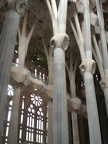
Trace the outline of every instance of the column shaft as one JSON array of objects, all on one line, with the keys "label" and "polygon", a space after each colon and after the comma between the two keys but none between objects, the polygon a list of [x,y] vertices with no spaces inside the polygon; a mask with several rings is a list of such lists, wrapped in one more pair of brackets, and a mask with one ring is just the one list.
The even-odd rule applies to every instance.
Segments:
[{"label": "column shaft", "polygon": [[105,75],[108,75],[108,58],[107,43],[106,36],[104,26],[103,10],[102,5],[102,0],[96,0],[96,4],[98,17],[99,24],[100,30],[100,36],[101,40],[102,50],[103,58],[102,56],[103,60],[103,64],[105,72]]},{"label": "column shaft", "polygon": [[107,113],[107,118],[108,116],[108,88],[106,88],[108,87],[104,88],[103,92],[104,91],[105,100]]},{"label": "column shaft", "polygon": [[[96,65],[92,63],[90,65],[88,62],[86,68],[85,66],[84,77],[85,87],[86,95],[87,111],[88,117],[89,133],[90,140],[90,144],[97,144],[95,143],[101,144],[101,138],[99,122],[98,112],[96,98],[94,85],[93,76],[93,65]],[[91,32],[90,19],[89,0],[83,0],[84,10],[84,25],[85,41],[86,56],[86,60],[90,62],[91,60],[92,62],[92,58],[91,43]]]},{"label": "column shaft", "polygon": [[95,143],[101,144],[101,136],[100,131],[99,120],[97,106],[96,98],[95,93],[93,78],[93,75],[91,73],[87,72],[85,72],[84,75],[85,86],[86,94],[87,111],[88,117],[89,133],[90,140],[90,144],[97,144]]},{"label": "column shaft", "polygon": [[46,144],[46,108],[44,111],[43,124],[43,144]]},{"label": "column shaft", "polygon": [[65,58],[64,54],[65,55],[64,51],[60,48],[56,48],[54,51],[54,89],[53,106],[53,144],[66,144],[70,143],[67,141],[69,140],[68,135],[68,128],[67,111],[67,105],[66,88],[66,84],[65,67]]},{"label": "column shaft", "polygon": [[17,144],[18,138],[18,127],[19,113],[20,100],[21,90],[20,86],[17,87],[16,85],[15,87],[13,99],[12,112],[10,123],[9,131],[8,144]]},{"label": "column shaft", "polygon": [[24,104],[24,116],[23,121],[22,134],[22,142],[24,143],[26,140],[26,136],[27,124],[27,108]]},{"label": "column shaft", "polygon": [[78,123],[77,117],[77,113],[73,112],[72,113],[72,120],[73,134],[73,143],[76,144],[80,144],[79,137]]},{"label": "column shaft", "polygon": [[51,101],[49,101],[48,104],[48,144],[52,144],[52,125],[53,127],[52,123],[53,113],[53,107],[52,109],[53,105]]},{"label": "column shaft", "polygon": [[3,122],[3,118],[5,107],[7,92],[7,87],[9,82],[10,74],[11,65],[13,57],[14,50],[15,44],[17,33],[20,17],[20,15],[16,12],[12,10],[10,10],[9,12],[8,10],[6,17],[1,34],[0,43],[0,70],[1,68],[0,73],[0,143],[1,141],[2,130]]},{"label": "column shaft", "polygon": [[59,11],[59,16],[58,21],[59,25],[58,32],[61,33],[66,32],[66,26],[67,12],[67,6],[68,0],[60,0]]},{"label": "column shaft", "polygon": [[[103,64],[105,76],[108,76],[108,58],[107,43],[106,36],[104,26],[104,20],[103,16],[102,1],[100,0],[96,0],[96,4],[98,17],[100,30],[100,35],[102,48],[102,52],[103,56],[102,55],[103,63]],[[104,88],[103,92],[104,91],[106,105],[107,115],[108,117],[108,88],[106,88],[108,87]]]}]

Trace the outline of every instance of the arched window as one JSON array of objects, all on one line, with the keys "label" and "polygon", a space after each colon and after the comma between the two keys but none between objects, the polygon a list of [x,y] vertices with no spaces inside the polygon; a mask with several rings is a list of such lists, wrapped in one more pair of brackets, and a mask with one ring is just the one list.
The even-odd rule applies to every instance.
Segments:
[{"label": "arched window", "polygon": [[35,112],[33,104],[30,104],[30,107],[28,108],[27,121],[27,127],[26,136],[26,140],[29,142],[33,142],[34,141],[34,137],[33,139],[34,135],[34,127],[35,129],[34,123],[35,119],[34,121],[34,116]]},{"label": "arched window", "polygon": [[[25,130],[26,136],[25,141],[30,144],[37,143],[38,143],[42,144],[43,142],[43,130],[44,132],[43,125],[43,116],[44,114],[42,109],[43,103],[43,101],[41,97],[37,95],[33,94],[31,94],[29,98],[30,98],[29,101],[30,99],[29,106],[25,108],[27,108],[26,112],[27,110],[26,119],[26,132]],[[24,132],[23,125],[25,125],[24,121],[23,123],[24,117],[25,116],[22,112],[25,107],[26,103],[25,105],[25,99],[23,95],[22,102],[21,116],[20,119],[20,126],[19,139],[19,143],[21,143],[23,138],[22,137],[22,133]]]},{"label": "arched window", "polygon": [[[46,118],[47,119],[45,114],[46,112],[45,110],[46,104],[41,97],[41,96],[35,94],[31,94],[31,95],[24,96],[23,94],[21,97],[21,101],[19,111],[19,121],[18,136],[18,140],[19,144],[26,142],[30,144],[36,143],[43,144],[43,143],[45,140],[46,135],[46,131],[44,126],[46,122]],[[4,128],[5,134],[3,137],[4,141],[4,144],[7,144],[9,132],[9,128],[11,116],[12,106],[13,103],[12,98],[14,95],[14,89],[10,84],[8,87],[7,108],[6,116],[5,118],[6,124]]]}]

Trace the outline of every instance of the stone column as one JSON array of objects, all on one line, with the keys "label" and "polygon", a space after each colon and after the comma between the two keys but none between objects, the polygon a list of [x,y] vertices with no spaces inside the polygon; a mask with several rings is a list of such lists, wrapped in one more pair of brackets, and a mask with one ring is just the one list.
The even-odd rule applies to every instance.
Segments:
[{"label": "stone column", "polygon": [[[20,14],[17,12],[21,12],[19,11],[25,8],[24,7],[19,10],[19,7],[23,5],[20,5],[19,1],[9,1],[9,9],[6,15],[6,16],[3,27],[0,37],[0,70],[1,68],[0,75],[0,144],[1,142],[2,129],[3,123],[3,118],[5,106],[6,99],[7,93],[7,87],[9,82],[10,74],[11,65],[13,57],[14,50],[15,46],[16,36],[17,38],[17,32],[19,24],[20,18]],[[15,6],[17,7],[17,11],[16,12]],[[21,4],[23,3],[20,0]],[[24,1],[23,2],[24,4]]]},{"label": "stone column", "polygon": [[18,83],[14,85],[14,94],[13,99],[12,112],[10,121],[9,132],[8,140],[8,144],[17,144],[18,138],[18,124],[19,120],[18,122],[19,118],[19,112],[20,102],[21,88],[21,84]]},{"label": "stone column", "polygon": [[[69,76],[70,80],[70,87],[71,95],[72,99],[76,99],[77,98],[76,95],[76,88],[75,79],[77,64],[77,62],[75,64],[74,60],[74,56],[72,48],[70,50],[70,72]],[[80,144],[79,135],[78,124],[77,113],[73,111],[71,114],[72,118],[72,122],[73,136],[73,144]],[[76,59],[77,60],[77,56]]]},{"label": "stone column", "polygon": [[102,52],[103,56],[102,55],[103,63],[104,73],[105,75],[100,82],[100,84],[104,93],[106,105],[107,115],[108,118],[108,56],[107,43],[105,31],[104,26],[103,10],[102,5],[102,0],[96,0],[96,4],[98,17],[100,30],[100,35],[102,48]]},{"label": "stone column", "polygon": [[44,109],[43,113],[44,111],[43,120],[43,144],[46,144],[46,114],[47,110],[46,112],[47,109]]},{"label": "stone column", "polygon": [[69,133],[69,144],[71,144],[73,140],[72,129],[72,125],[71,112],[68,112],[68,121]]},{"label": "stone column", "polygon": [[7,119],[9,107],[9,100],[6,104],[4,117],[3,126],[2,139],[2,143],[5,143],[6,135],[7,122]]},{"label": "stone column", "polygon": [[90,139],[90,144],[96,143],[101,144],[101,136],[100,132],[99,119],[97,107],[97,105],[95,91],[93,79],[93,76],[91,72],[86,70],[84,73],[85,88],[86,94],[87,111],[88,117],[89,133]]},{"label": "stone column", "polygon": [[68,128],[68,124],[67,109],[67,105],[66,88],[66,83],[65,66],[65,54],[64,49],[65,51],[68,47],[69,38],[68,37],[65,33],[58,33],[60,34],[56,34],[51,40],[51,46],[55,48],[54,51],[54,88],[53,105],[53,144],[67,144],[69,143]]},{"label": "stone column", "polygon": [[52,129],[53,123],[52,125],[53,112],[53,105],[52,100],[49,100],[48,105],[48,144],[52,144]]},{"label": "stone column", "polygon": [[71,116],[72,114],[72,120],[73,134],[73,140],[74,144],[80,144],[79,138],[79,134],[78,125],[77,113],[73,112],[72,112]]},{"label": "stone column", "polygon": [[[48,0],[46,0],[50,14],[52,22],[53,30],[54,37],[51,40],[51,47],[54,48],[54,78],[53,76],[54,87],[53,106],[53,138],[52,143],[55,144],[69,144],[68,129],[67,110],[67,106],[66,87],[66,83],[65,64],[65,54],[64,49],[65,51],[68,47],[68,43],[69,39],[67,35],[64,33],[66,33],[66,29],[67,11],[67,6],[68,0],[60,0],[57,13],[57,5],[56,1],[51,1],[51,6]],[[52,9],[54,10],[51,10]]]},{"label": "stone column", "polygon": [[8,10],[5,20],[1,34],[0,43],[0,70],[1,68],[0,73],[0,144],[1,142],[2,129],[3,123],[3,118],[5,107],[7,92],[7,87],[9,82],[10,74],[10,70],[13,57],[14,50],[15,44],[17,33],[18,26],[20,18],[20,16],[16,11],[10,10],[9,12]]},{"label": "stone column", "polygon": [[95,90],[94,86],[93,75],[95,71],[96,65],[94,61],[92,59],[91,42],[91,36],[90,21],[89,4],[89,0],[83,0],[84,10],[84,28],[85,40],[85,44],[86,56],[84,61],[83,59],[82,65],[81,63],[80,67],[82,74],[83,72],[85,85],[86,97],[87,108],[88,120],[89,130],[90,144],[101,144],[102,142],[101,143],[101,138],[99,122],[98,112],[96,99]]}]

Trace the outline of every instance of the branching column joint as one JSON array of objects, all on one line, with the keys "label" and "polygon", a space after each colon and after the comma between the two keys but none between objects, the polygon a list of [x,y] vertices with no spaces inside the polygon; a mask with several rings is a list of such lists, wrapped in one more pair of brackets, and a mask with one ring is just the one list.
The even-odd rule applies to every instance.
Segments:
[{"label": "branching column joint", "polygon": [[65,33],[58,33],[54,36],[53,36],[50,42],[52,48],[62,48],[63,50],[67,50],[69,43],[69,36]]},{"label": "branching column joint", "polygon": [[89,73],[94,74],[96,69],[96,62],[94,60],[90,59],[85,59],[81,64],[79,67],[82,74],[84,74],[84,72],[91,72]]},{"label": "branching column joint", "polygon": [[18,12],[20,14],[21,14],[25,11],[28,1],[29,0],[9,0],[7,1],[8,5],[8,9],[10,10],[14,10]]},{"label": "branching column joint", "polygon": [[99,83],[103,91],[105,88],[108,88],[108,76],[104,76]]}]

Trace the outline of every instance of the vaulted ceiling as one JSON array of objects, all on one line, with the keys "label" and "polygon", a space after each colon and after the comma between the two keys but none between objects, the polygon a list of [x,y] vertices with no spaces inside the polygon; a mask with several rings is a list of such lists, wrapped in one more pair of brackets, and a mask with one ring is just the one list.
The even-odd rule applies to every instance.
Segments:
[{"label": "vaulted ceiling", "polygon": [[[51,39],[53,35],[52,30],[52,25],[49,13],[46,2],[45,0],[28,0],[28,7],[27,5],[26,13],[28,13],[27,26],[28,31],[30,30],[34,23],[36,23],[36,26],[29,44],[26,59],[26,66],[31,70],[35,69],[37,67],[46,71],[47,74],[47,61],[43,46],[42,40],[41,37],[41,29],[43,34],[43,35],[47,49],[50,49],[50,39]],[[70,14],[72,16],[75,11],[77,10],[80,21],[83,19],[83,8],[77,4],[82,2],[79,0],[69,0],[68,5],[68,14]],[[79,53],[77,45],[75,40],[74,35],[71,28],[67,20],[67,34],[69,35],[70,41],[69,47],[71,47],[73,46],[74,53],[73,57],[75,61],[78,54],[79,55]],[[1,9],[0,10],[0,31],[1,31],[3,24],[6,12],[7,7],[6,6],[6,1],[1,0],[0,4],[2,5]],[[104,11],[105,29],[108,30],[108,2],[104,3],[103,4]],[[68,62],[70,55],[70,50],[69,48],[66,52],[66,61]],[[92,10],[95,14],[96,12],[96,10],[95,5],[93,0],[91,0],[92,6]],[[24,17],[24,16],[23,14],[20,23],[20,28],[22,25]],[[16,43],[15,50],[17,50],[18,46],[18,38]],[[18,57],[18,53],[15,53],[14,56],[14,60]],[[59,2],[59,0],[57,0],[57,5]],[[78,60],[80,60],[80,55],[78,58]]]}]

